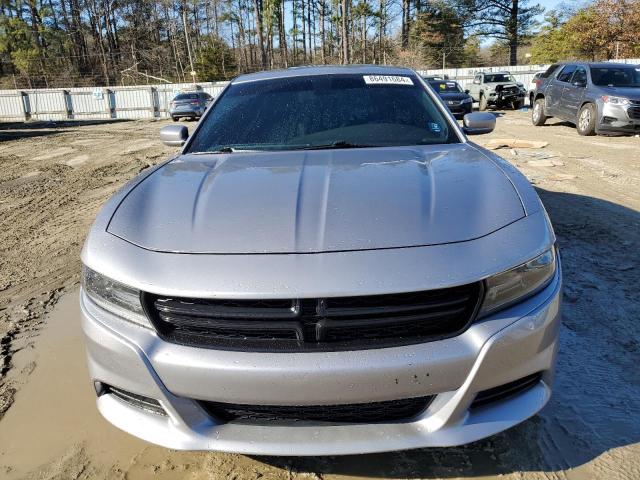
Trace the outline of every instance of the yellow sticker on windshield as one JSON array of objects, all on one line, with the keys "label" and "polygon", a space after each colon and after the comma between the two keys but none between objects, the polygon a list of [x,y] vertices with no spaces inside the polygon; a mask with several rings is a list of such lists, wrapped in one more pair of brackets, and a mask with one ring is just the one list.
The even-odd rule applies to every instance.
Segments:
[{"label": "yellow sticker on windshield", "polygon": [[366,84],[381,84],[398,85],[402,85],[413,86],[414,84],[410,77],[390,75],[364,75],[363,77]]}]

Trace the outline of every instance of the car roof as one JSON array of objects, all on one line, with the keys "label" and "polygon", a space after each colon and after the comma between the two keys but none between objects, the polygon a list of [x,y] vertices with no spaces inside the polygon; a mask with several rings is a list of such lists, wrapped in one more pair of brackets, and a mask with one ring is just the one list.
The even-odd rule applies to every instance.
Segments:
[{"label": "car roof", "polygon": [[576,62],[570,61],[564,61],[562,62],[556,62],[555,65],[561,65],[559,66],[570,65],[577,65],[591,67],[598,67],[602,68],[611,67],[635,67],[636,65],[631,63],[613,62],[594,62],[574,61]]},{"label": "car roof", "polygon": [[264,71],[241,75],[232,80],[232,84],[274,79],[318,75],[354,74],[393,75],[415,75],[414,71],[408,68],[376,65],[347,65],[343,66],[330,65],[326,66],[314,66],[294,67],[286,69]]}]

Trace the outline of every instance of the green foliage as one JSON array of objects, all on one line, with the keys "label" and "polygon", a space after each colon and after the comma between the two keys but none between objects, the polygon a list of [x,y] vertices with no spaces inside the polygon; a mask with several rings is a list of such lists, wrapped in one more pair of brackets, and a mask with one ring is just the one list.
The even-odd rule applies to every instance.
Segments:
[{"label": "green foliage", "polygon": [[480,39],[476,36],[470,36],[465,42],[463,52],[463,67],[481,67],[485,65],[481,56]]},{"label": "green foliage", "polygon": [[537,36],[533,39],[531,47],[531,62],[537,64],[543,64],[552,63],[574,57],[572,39],[562,28],[563,24],[558,12],[551,10],[545,17],[545,24]]},{"label": "green foliage", "polygon": [[410,33],[410,42],[420,50],[427,66],[433,67],[442,66],[444,58],[446,67],[460,67],[465,59],[464,49],[465,45],[462,21],[458,13],[449,2],[442,0],[435,0],[427,4],[417,16]]},{"label": "green foliage", "polygon": [[200,81],[210,81],[225,80],[235,76],[236,68],[235,58],[230,48],[222,39],[210,37],[202,44],[197,61],[196,69],[200,77]]},{"label": "green foliage", "polygon": [[597,0],[593,5],[579,10],[565,21],[558,12],[553,11],[545,18],[546,24],[538,36],[532,42],[532,63],[544,63],[573,59],[590,60],[601,60],[615,58],[616,50],[620,57],[640,55],[640,37],[637,32],[640,31],[640,0]]}]

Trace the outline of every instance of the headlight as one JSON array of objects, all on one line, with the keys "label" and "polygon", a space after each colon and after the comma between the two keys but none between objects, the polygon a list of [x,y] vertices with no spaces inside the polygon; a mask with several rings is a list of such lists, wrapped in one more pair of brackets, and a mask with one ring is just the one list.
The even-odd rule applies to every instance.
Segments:
[{"label": "headlight", "polygon": [[83,265],[82,270],[81,284],[87,296],[98,305],[108,311],[118,316],[137,324],[149,328],[153,328],[145,314],[140,301],[140,291],[118,282],[98,273]]},{"label": "headlight", "polygon": [[460,102],[463,104],[472,103],[473,101],[474,100],[470,97],[466,98],[465,98]]},{"label": "headlight", "polygon": [[553,278],[556,270],[556,254],[554,248],[551,249],[529,261],[512,269],[493,276],[486,280],[485,300],[478,316],[483,316],[508,306],[536,293],[549,284]]},{"label": "headlight", "polygon": [[606,95],[601,97],[602,99],[605,103],[609,103],[615,105],[619,105],[623,106],[630,105],[631,102],[628,98],[611,96],[606,96]]}]

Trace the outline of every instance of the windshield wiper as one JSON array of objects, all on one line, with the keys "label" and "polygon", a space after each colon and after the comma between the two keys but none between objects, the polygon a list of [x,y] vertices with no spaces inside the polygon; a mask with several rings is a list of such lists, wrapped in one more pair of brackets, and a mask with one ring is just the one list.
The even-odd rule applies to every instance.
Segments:
[{"label": "windshield wiper", "polygon": [[315,150],[332,149],[355,148],[367,148],[376,147],[379,145],[367,144],[358,144],[341,140],[325,144],[311,145],[305,145],[296,149],[309,150]]},{"label": "windshield wiper", "polygon": [[256,150],[246,149],[233,147],[229,146],[222,146],[224,147],[217,148],[213,150],[203,151],[192,152],[188,152],[189,154],[196,155],[204,155],[211,154],[228,153],[245,152],[258,151]]}]

